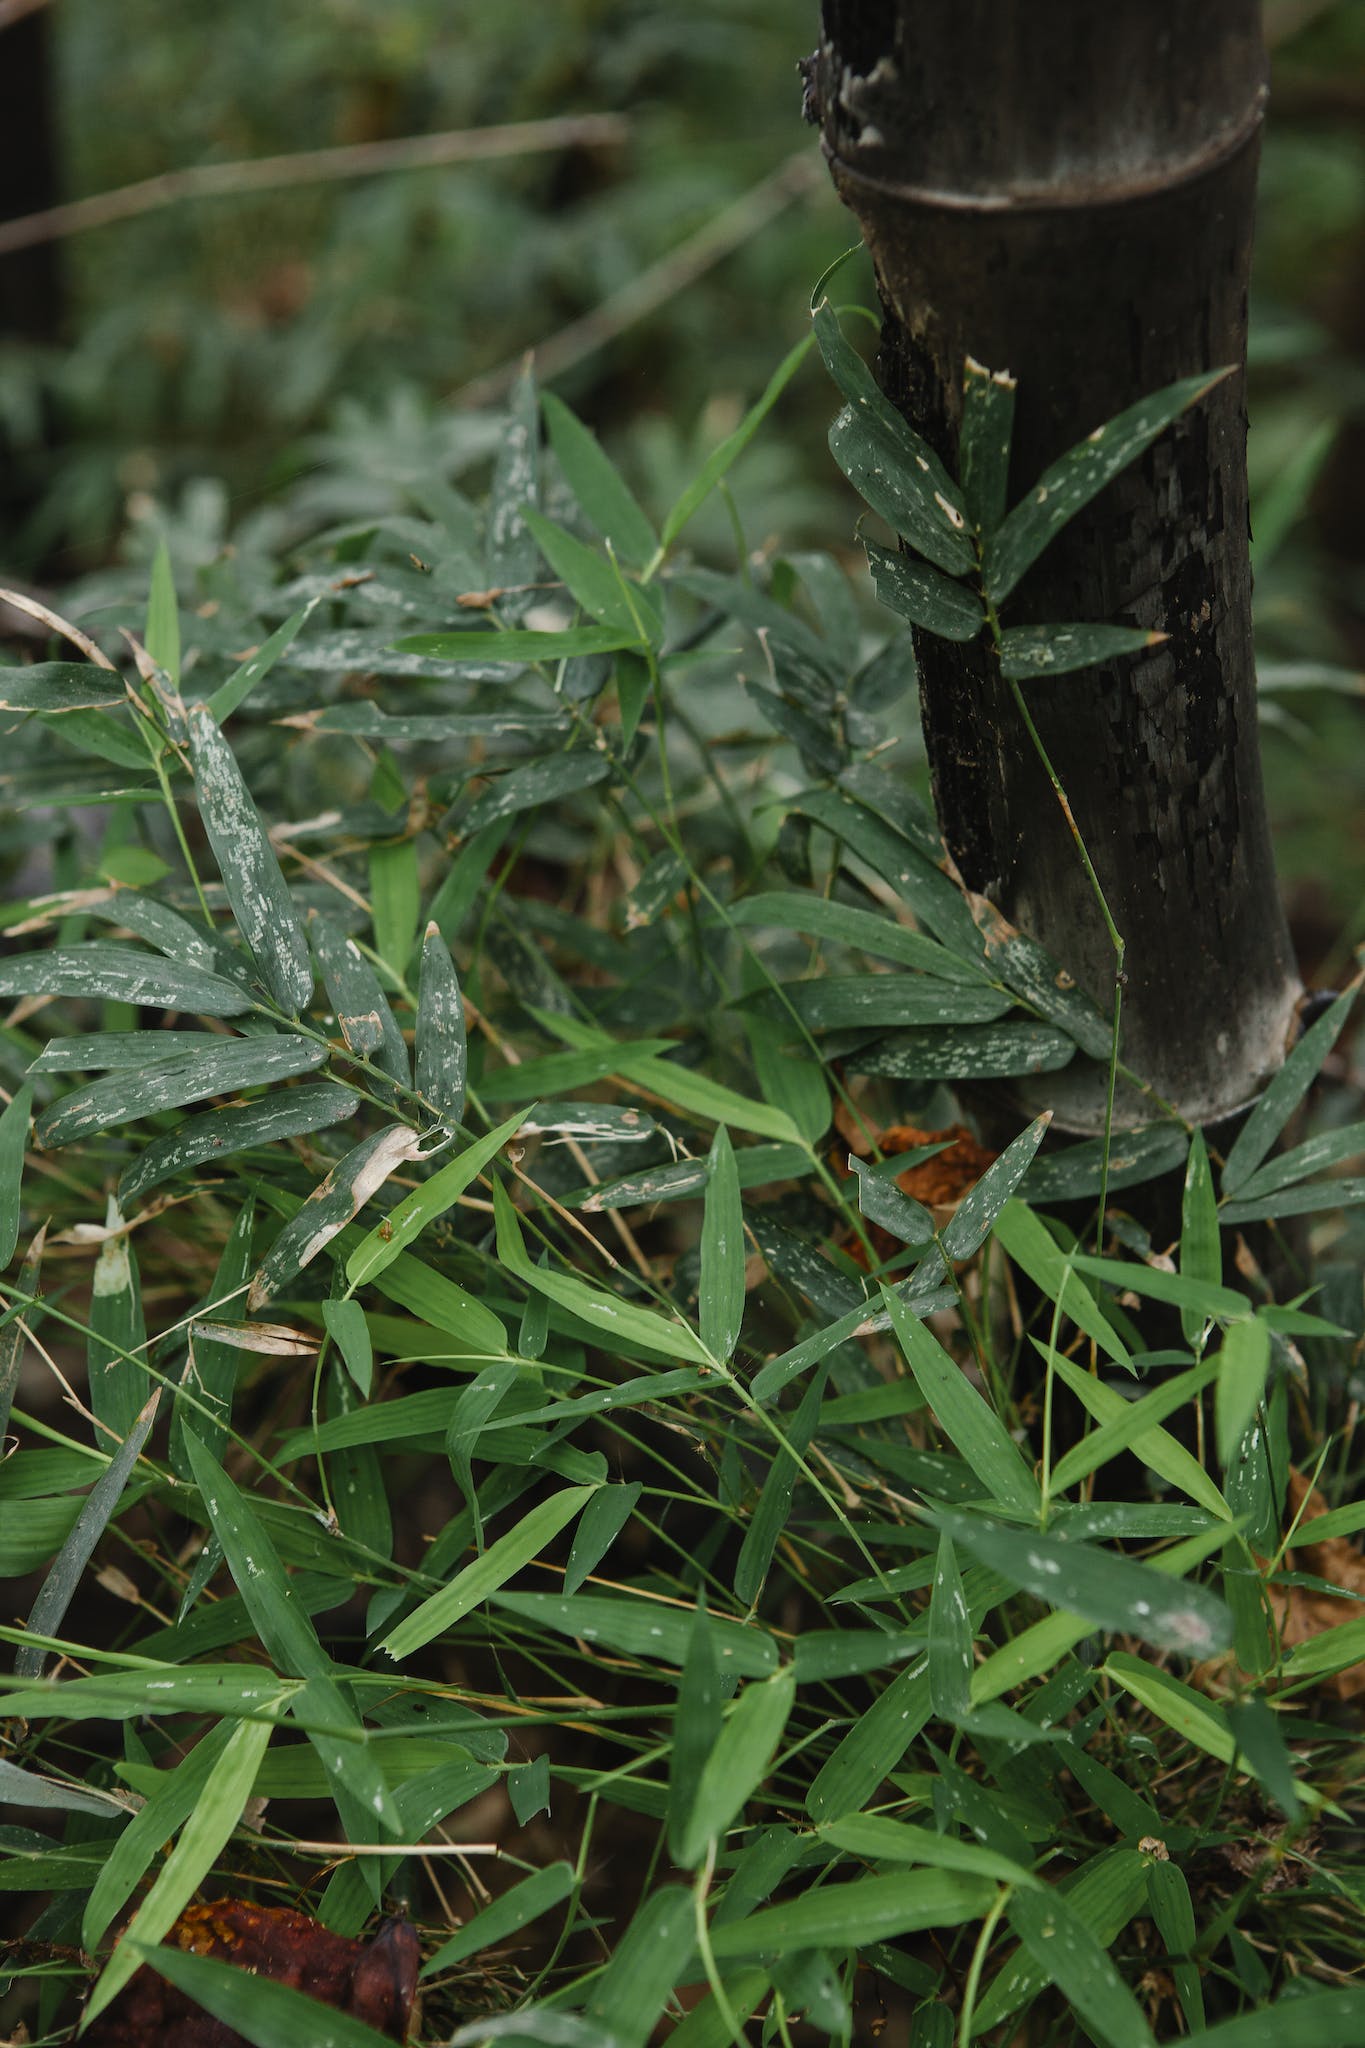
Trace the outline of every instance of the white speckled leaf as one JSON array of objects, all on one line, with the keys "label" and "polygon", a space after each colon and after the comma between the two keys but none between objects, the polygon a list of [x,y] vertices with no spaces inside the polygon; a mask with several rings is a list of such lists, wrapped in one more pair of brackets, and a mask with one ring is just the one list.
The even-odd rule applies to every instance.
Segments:
[{"label": "white speckled leaf", "polygon": [[236,761],[211,712],[201,703],[189,711],[189,747],[195,771],[199,809],[240,930],[277,1003],[293,1015],[304,1009],[312,996],[313,978],[308,946],[280,867]]},{"label": "white speckled leaf", "polygon": [[420,1155],[422,1141],[407,1125],[391,1125],[365,1139],[342,1157],[277,1237],[255,1275],[247,1299],[248,1312],[253,1314],[337,1236],[399,1165]]},{"label": "white speckled leaf", "polygon": [[[317,1068],[327,1056],[327,1045],[292,1034],[257,1038],[216,1038],[204,1033],[201,1049],[164,1060],[151,1060],[141,1069],[121,1068],[62,1097],[39,1114],[34,1136],[39,1149],[55,1149],[101,1130],[211,1096],[232,1093],[246,1087],[281,1081]],[[155,1047],[154,1035],[148,1034],[149,1051]]]},{"label": "white speckled leaf", "polygon": [[447,1131],[457,1130],[463,1117],[467,1070],[466,1021],[456,968],[437,924],[428,923],[422,946],[415,1042],[417,1092],[438,1115]]}]

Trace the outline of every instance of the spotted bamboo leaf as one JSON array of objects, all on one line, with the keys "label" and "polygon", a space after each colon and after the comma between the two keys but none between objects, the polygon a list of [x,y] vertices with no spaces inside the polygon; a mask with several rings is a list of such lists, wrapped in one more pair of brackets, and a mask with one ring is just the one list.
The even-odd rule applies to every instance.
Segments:
[{"label": "spotted bamboo leaf", "polygon": [[435,921],[427,925],[422,947],[415,1041],[417,1091],[451,1133],[459,1128],[464,1113],[467,1069],[466,1023],[458,975],[449,949]]},{"label": "spotted bamboo leaf", "polygon": [[399,1123],[371,1135],[345,1154],[279,1234],[254,1277],[247,1299],[248,1311],[253,1314],[329,1244],[400,1165],[420,1155],[421,1142],[416,1132]]},{"label": "spotted bamboo leaf", "polygon": [[[246,1087],[277,1083],[317,1068],[327,1056],[327,1045],[292,1034],[229,1040],[204,1034],[200,1050],[150,1063],[140,1069],[121,1069],[72,1091],[40,1113],[34,1130],[39,1148],[54,1150],[98,1131],[211,1096],[232,1093]],[[149,1033],[149,1049],[156,1041]]]}]

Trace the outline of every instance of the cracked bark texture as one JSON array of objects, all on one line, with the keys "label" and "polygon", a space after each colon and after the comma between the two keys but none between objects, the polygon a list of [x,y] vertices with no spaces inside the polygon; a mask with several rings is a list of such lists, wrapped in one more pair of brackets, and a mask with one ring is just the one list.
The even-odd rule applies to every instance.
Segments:
[{"label": "cracked bark texture", "polygon": [[[889,396],[952,466],[965,354],[1019,379],[1010,502],[1063,450],[1138,398],[1178,378],[1229,363],[1236,369],[1060,534],[1008,602],[1004,623],[1115,619],[1170,635],[1153,653],[1023,687],[1128,946],[1122,1058],[1188,1117],[1205,1123],[1245,1105],[1282,1061],[1300,987],[1276,886],[1259,759],[1251,630],[1244,392],[1247,287],[1264,87],[1258,1],[1037,0],[1027,9],[989,0],[824,0],[822,45],[807,67],[808,97],[840,195],[858,218],[875,265],[884,316],[878,374]],[[940,825],[965,881],[1046,945],[1109,1011],[1114,955],[1061,814],[984,641],[957,647],[917,631],[923,722]],[[1048,1079],[1045,1096],[1074,1130],[1102,1125],[1102,1074],[1087,1061]],[[1142,1120],[1142,1101],[1130,1092],[1120,1105],[1125,1121]]]}]

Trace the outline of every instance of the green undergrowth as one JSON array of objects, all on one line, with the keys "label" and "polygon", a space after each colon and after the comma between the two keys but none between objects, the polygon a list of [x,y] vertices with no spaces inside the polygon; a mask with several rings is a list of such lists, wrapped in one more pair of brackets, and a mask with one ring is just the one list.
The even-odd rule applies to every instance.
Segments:
[{"label": "green undergrowth", "polygon": [[[574,414],[523,377],[506,415],[476,418],[390,494],[329,474],[216,549],[177,529],[150,579],[117,569],[73,592],[43,657],[0,675],[15,864],[1,972],[0,1260],[5,1705],[0,1879],[23,1935],[4,1968],[36,2042],[103,2008],[198,1894],[302,1906],[349,1936],[399,1902],[424,1940],[424,2040],[631,2045],[870,2039],[889,2012],[918,2048],[956,2043],[1353,2044],[1365,2034],[1357,1729],[1339,1694],[1365,1651],[1359,1591],[1295,1569],[1296,1471],[1326,1497],[1312,1540],[1352,1537],[1360,1307],[1347,1087],[1291,1133],[1348,1019],[1354,984],[1307,1031],[1224,1157],[1157,1101],[1141,1130],[1047,1144],[1046,1074],[1087,1058],[1114,1084],[1122,1019],[1082,997],[1036,943],[960,892],[903,764],[915,762],[912,622],[962,640],[986,633],[1021,709],[1049,672],[1140,653],[1147,636],[1099,622],[1011,629],[1007,600],[1059,523],[1201,398],[1206,378],[1155,395],[1064,458],[1048,490],[1005,509],[1010,387],[972,370],[961,483],[925,458],[817,293],[814,339],[845,401],[830,438],[839,465],[915,554],[868,544],[878,612],[835,558],[737,546],[728,573],[692,558],[687,531],[812,351],[803,342],[657,529]],[[1015,1084],[1031,1105],[957,1206],[926,1207],[898,1178],[951,1143],[956,1082]],[[295,1993],[177,1952],[164,1970],[264,2048],[314,2037]],[[1177,1237],[1153,1242],[1143,1192],[1162,1175],[1184,1184]],[[1284,1625],[1305,1592],[1331,1617],[1307,1636]]]}]

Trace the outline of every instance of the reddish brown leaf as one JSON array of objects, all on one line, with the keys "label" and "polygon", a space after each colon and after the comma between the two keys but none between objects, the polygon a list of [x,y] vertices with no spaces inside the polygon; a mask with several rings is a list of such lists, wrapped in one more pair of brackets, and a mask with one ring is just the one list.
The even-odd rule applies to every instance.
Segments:
[{"label": "reddish brown leaf", "polygon": [[[286,1985],[350,2015],[399,2042],[407,2038],[421,1959],[417,1935],[404,1921],[386,1920],[369,1942],[334,1935],[308,1915],[289,1909],[258,1906],[242,1900],[224,1900],[187,1907],[167,1938],[181,1950],[221,1959]],[[185,1995],[144,1965],[83,2036],[84,2048],[250,2048],[240,2034],[200,2009]]]}]

